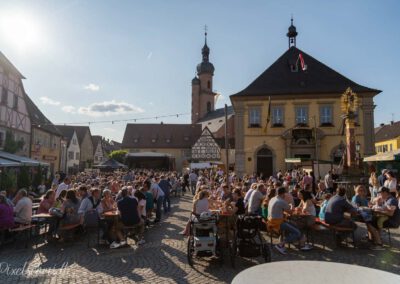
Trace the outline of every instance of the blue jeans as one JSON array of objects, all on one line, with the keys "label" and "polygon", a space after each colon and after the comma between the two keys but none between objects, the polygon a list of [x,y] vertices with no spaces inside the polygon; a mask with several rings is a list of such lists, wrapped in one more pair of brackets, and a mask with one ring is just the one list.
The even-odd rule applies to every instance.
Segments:
[{"label": "blue jeans", "polygon": [[163,203],[164,213],[166,213],[170,211],[171,209],[170,195],[168,194],[166,194],[163,199]]},{"label": "blue jeans", "polygon": [[162,212],[162,207],[164,198],[163,196],[159,196],[156,202],[156,220],[161,220]]},{"label": "blue jeans", "polygon": [[293,243],[295,241],[299,241],[302,235],[299,229],[290,223],[284,222],[280,225],[280,229],[284,234],[285,238],[285,242],[289,243]]},{"label": "blue jeans", "polygon": [[196,186],[197,182],[193,181],[190,182],[190,188],[193,196],[194,194],[195,196],[196,190]]}]

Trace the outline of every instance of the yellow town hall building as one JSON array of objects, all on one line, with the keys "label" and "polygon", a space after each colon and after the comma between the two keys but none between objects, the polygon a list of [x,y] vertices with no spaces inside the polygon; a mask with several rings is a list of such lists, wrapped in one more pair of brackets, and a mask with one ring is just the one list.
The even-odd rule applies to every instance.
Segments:
[{"label": "yellow town hall building", "polygon": [[238,174],[257,172],[259,174],[270,175],[277,171],[286,169],[285,158],[303,158],[325,160],[336,162],[340,161],[346,139],[343,133],[343,122],[341,110],[341,96],[349,86],[358,95],[359,101],[358,115],[356,126],[356,140],[361,146],[360,156],[367,156],[375,153],[374,140],[374,104],[373,99],[380,91],[357,84],[307,54],[296,47],[296,39],[297,33],[293,21],[287,34],[289,41],[289,49],[247,87],[243,90],[230,96],[235,114],[235,169]]}]

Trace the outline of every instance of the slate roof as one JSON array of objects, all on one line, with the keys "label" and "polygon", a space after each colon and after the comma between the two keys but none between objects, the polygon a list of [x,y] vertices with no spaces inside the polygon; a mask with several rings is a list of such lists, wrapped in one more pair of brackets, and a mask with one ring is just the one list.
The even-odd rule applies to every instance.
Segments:
[{"label": "slate roof", "polygon": [[127,124],[122,143],[122,148],[174,148],[183,149],[191,148],[200,136],[202,131],[201,124],[131,124]]},{"label": "slate roof", "polygon": [[58,136],[63,136],[63,135],[59,129],[44,115],[27,94],[25,94],[25,101],[27,109],[28,112],[31,120],[32,126],[33,126],[42,130]]},{"label": "slate roof", "polygon": [[[345,77],[301,50],[293,46],[289,49],[280,57],[267,69],[247,87],[243,90],[231,96],[232,98],[251,95],[255,96],[272,95],[312,94],[315,93],[321,94],[326,93],[342,93],[350,86],[354,92],[367,92],[380,93],[380,90],[369,88],[358,84]],[[302,54],[304,61],[307,66],[307,71],[302,70],[300,64],[297,60],[300,53]],[[298,72],[292,72],[290,65],[296,65],[296,61],[298,66]]]},{"label": "slate roof", "polygon": [[25,78],[13,64],[8,60],[4,54],[0,51],[0,65],[2,65],[5,69],[14,73],[22,79],[26,79]]},{"label": "slate roof", "polygon": [[398,121],[391,124],[386,124],[388,125],[379,126],[378,128],[374,128],[376,129],[375,136],[375,142],[380,142],[396,138],[400,136],[400,121]]},{"label": "slate roof", "polygon": [[[213,120],[211,119],[221,118],[225,116],[225,112],[224,108],[218,108],[220,109],[216,109],[213,111],[209,112],[202,118],[198,121],[200,123],[206,121]],[[234,111],[233,106],[229,106],[227,107],[228,111],[228,116],[234,114]]]},{"label": "slate roof", "polygon": [[57,127],[64,135],[64,137],[68,138],[69,141],[72,138],[74,130],[76,132],[78,140],[79,145],[81,145],[85,135],[88,130],[89,132],[89,136],[91,136],[90,128],[87,126],[80,126],[62,125],[57,125]]}]

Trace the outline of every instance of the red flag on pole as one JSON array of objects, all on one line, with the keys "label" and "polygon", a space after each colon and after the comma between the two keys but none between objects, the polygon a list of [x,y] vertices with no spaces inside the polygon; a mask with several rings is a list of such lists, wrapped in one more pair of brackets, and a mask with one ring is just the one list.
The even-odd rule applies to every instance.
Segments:
[{"label": "red flag on pole", "polygon": [[301,53],[300,53],[298,58],[300,61],[301,67],[303,71],[306,71],[307,70],[307,66],[304,61],[304,59]]}]

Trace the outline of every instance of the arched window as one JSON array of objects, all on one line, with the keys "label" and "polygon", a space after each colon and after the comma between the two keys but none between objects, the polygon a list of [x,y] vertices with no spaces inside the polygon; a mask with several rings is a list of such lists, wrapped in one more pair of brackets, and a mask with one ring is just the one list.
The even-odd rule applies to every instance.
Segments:
[{"label": "arched window", "polygon": [[211,112],[211,102],[207,102],[207,112]]},{"label": "arched window", "polygon": [[211,82],[209,81],[208,80],[207,85],[208,89],[211,89]]}]

